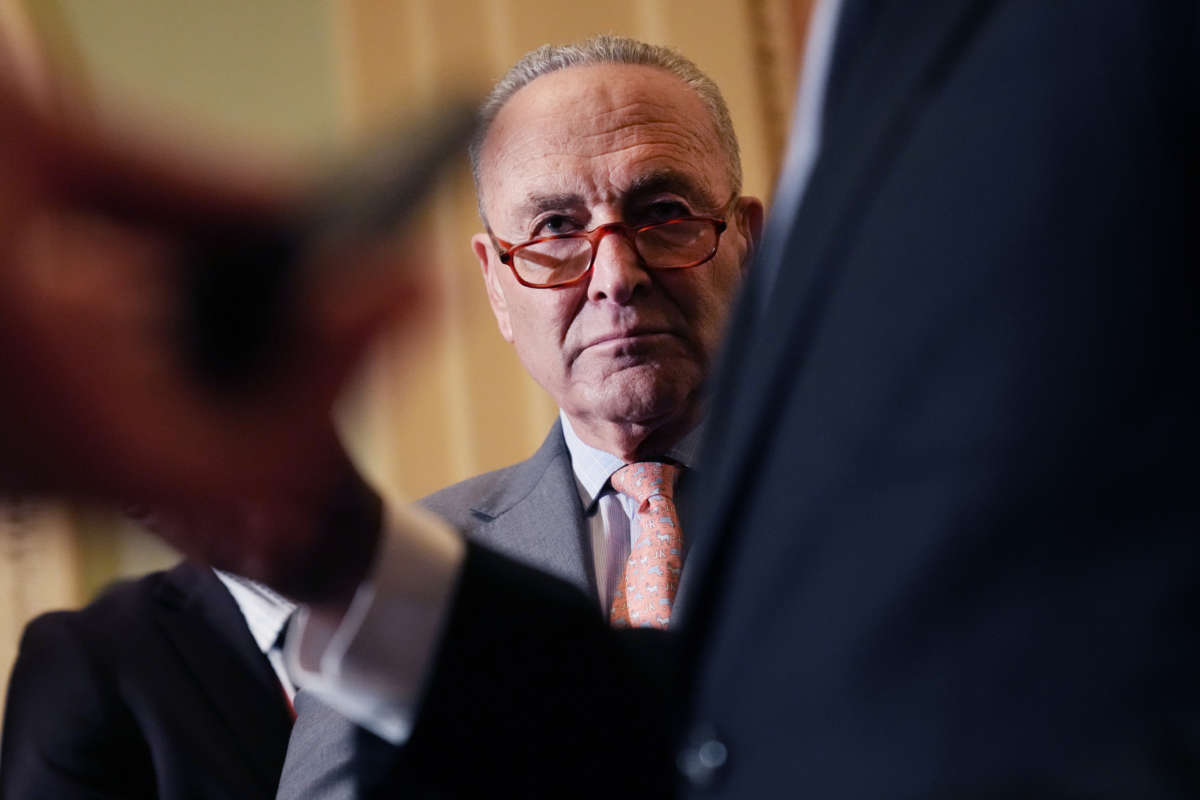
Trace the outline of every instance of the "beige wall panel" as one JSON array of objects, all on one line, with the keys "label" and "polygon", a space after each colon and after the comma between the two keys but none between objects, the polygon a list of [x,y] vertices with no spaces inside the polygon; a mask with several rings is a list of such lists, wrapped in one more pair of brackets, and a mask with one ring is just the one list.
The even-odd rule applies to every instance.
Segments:
[{"label": "beige wall panel", "polygon": [[[75,523],[68,511],[59,506],[0,501],[0,689],[6,692],[9,674],[16,655],[20,634],[28,620],[44,611],[73,606],[82,601],[80,556]],[[0,693],[0,716],[4,707],[4,695]]]},{"label": "beige wall panel", "polygon": [[[359,428],[357,448],[384,486],[417,497],[474,473],[498,467],[527,455],[540,440],[555,411],[551,402],[525,374],[513,352],[497,333],[469,239],[480,227],[465,155],[457,172],[447,178],[434,201],[432,217],[425,223],[434,237],[431,267],[440,301],[435,327],[418,352],[401,345],[385,346],[372,369],[368,389],[370,418]],[[490,2],[366,1],[346,4],[342,38],[352,130],[362,132],[380,127],[397,114],[430,104],[434,98],[466,91],[479,96],[497,75],[495,7]]]},{"label": "beige wall panel", "polygon": [[164,118],[169,130],[181,130],[202,136],[215,129],[240,140],[250,139],[264,145],[306,147],[331,144],[338,134],[335,94],[339,84],[332,67],[331,11],[326,0],[205,0],[201,2],[150,0],[57,0],[89,82],[101,90],[100,96],[119,95],[157,112],[177,112],[178,119]]},{"label": "beige wall panel", "polygon": [[596,34],[607,33],[626,35],[637,35],[644,4],[636,0],[612,0],[602,3],[579,3],[568,6],[549,0],[510,0],[505,4],[511,16],[512,39],[508,42],[509,50],[503,70],[528,50],[547,43],[563,43]]},{"label": "beige wall panel", "polygon": [[337,5],[341,12],[343,73],[347,78],[346,94],[353,125],[361,130],[386,121],[396,114],[422,107],[448,91],[460,88],[476,94],[487,87],[495,73],[489,54],[494,44],[494,32],[489,30],[495,4],[479,0],[354,0]]}]

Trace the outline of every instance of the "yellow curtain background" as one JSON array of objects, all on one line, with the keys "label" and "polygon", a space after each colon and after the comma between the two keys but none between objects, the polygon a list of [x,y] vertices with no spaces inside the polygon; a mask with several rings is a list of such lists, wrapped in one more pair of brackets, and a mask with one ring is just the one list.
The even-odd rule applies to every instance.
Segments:
[{"label": "yellow curtain background", "polygon": [[[783,149],[794,86],[795,30],[790,5],[804,18],[811,3],[780,0],[619,0],[573,7],[543,0],[258,0],[0,0],[1,22],[51,54],[82,83],[91,114],[128,113],[128,103],[161,133],[187,141],[225,140],[300,155],[348,146],[406,110],[422,108],[451,93],[482,93],[524,52],[546,42],[562,43],[597,33],[617,33],[678,47],[716,80],[727,98],[742,146],[747,192],[769,199]],[[462,167],[439,187],[422,222],[434,233],[429,269],[435,271],[440,290],[430,333],[417,344],[381,341],[339,415],[352,450],[384,492],[415,498],[473,474],[520,460],[537,448],[556,412],[550,400],[529,378],[497,332],[467,240],[479,227],[465,156]],[[51,608],[78,606],[114,579],[171,564],[174,555],[126,521],[107,513],[65,505],[0,502],[0,674],[6,683],[21,629],[31,616]]]}]

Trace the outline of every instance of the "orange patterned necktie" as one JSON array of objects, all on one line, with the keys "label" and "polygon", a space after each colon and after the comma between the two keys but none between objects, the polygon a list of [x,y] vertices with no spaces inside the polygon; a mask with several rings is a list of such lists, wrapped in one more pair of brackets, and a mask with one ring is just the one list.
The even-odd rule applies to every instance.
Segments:
[{"label": "orange patterned necktie", "polygon": [[622,579],[617,583],[609,622],[618,627],[646,627],[664,629],[668,626],[682,566],[682,535],[673,496],[676,480],[681,470],[674,465],[652,462],[629,464],[613,473],[610,480],[614,489],[632,498],[638,505],[635,518],[640,529],[637,540],[633,541]]}]

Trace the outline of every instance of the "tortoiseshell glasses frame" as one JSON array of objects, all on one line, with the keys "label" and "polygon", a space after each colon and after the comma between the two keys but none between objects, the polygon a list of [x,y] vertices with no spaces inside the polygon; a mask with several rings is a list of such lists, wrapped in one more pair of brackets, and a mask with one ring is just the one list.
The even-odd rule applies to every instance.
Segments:
[{"label": "tortoiseshell glasses frame", "polygon": [[500,261],[508,266],[519,283],[530,288],[555,288],[573,285],[587,278],[592,270],[600,242],[610,233],[621,235],[630,243],[643,266],[654,269],[684,269],[698,266],[711,260],[718,251],[721,234],[729,227],[726,218],[740,196],[735,192],[717,216],[684,216],[646,225],[631,225],[620,221],[608,223],[586,231],[542,236],[514,244],[499,238],[487,228]]}]

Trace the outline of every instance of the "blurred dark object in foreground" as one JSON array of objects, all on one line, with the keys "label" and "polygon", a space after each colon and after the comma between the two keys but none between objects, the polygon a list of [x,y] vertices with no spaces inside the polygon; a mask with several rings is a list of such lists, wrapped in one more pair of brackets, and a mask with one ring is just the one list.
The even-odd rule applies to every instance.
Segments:
[{"label": "blurred dark object in foreground", "polygon": [[[308,270],[317,262],[330,269],[328,262],[311,258],[338,245],[351,245],[382,240],[402,226],[431,189],[435,178],[457,154],[463,153],[474,124],[474,103],[461,101],[433,112],[392,132],[317,183],[305,202],[277,226],[234,222],[208,231],[190,246],[183,290],[186,306],[182,334],[186,356],[205,382],[220,390],[236,391],[271,366],[269,357],[287,346],[291,303]],[[336,269],[354,269],[354,264],[337,263]]]}]

